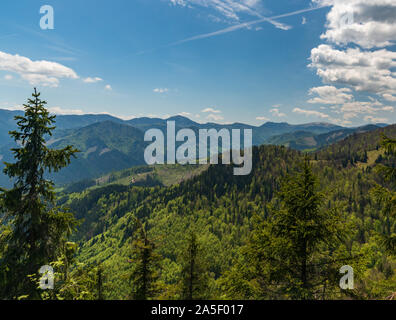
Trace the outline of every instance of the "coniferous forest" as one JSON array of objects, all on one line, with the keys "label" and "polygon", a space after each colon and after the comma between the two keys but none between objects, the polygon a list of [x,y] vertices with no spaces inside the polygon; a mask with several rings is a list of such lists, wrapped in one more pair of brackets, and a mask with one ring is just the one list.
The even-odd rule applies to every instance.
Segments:
[{"label": "coniferous forest", "polygon": [[[9,133],[15,143],[11,151],[14,159],[5,162],[4,173],[12,183],[11,187],[1,186],[0,191],[0,299],[39,300],[341,300],[391,300],[396,298],[396,125],[350,135],[342,140],[314,151],[304,152],[283,146],[261,145],[253,147],[253,168],[250,175],[234,176],[232,165],[210,165],[203,168],[197,165],[174,167],[171,175],[186,175],[185,171],[196,173],[169,183],[163,181],[164,169],[141,167],[132,170],[134,176],[149,174],[141,182],[120,183],[129,172],[115,173],[100,183],[83,180],[72,185],[57,186],[50,177],[69,166],[82,153],[75,145],[54,148],[48,143],[56,129],[56,117],[49,112],[40,94],[36,90],[24,106],[24,112],[15,117],[16,128]],[[340,288],[342,266],[352,266],[354,274],[353,288]],[[40,268],[47,265],[54,269],[53,290],[43,290],[41,286],[44,273]]]}]

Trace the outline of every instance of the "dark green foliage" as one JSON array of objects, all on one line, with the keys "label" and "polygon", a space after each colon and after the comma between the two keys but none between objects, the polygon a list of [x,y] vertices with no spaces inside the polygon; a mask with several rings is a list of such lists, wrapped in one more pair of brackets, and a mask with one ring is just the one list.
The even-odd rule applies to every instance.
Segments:
[{"label": "dark green foliage", "polygon": [[160,269],[160,257],[155,251],[155,245],[153,241],[149,240],[145,227],[138,218],[135,221],[135,227],[134,238],[132,244],[132,255],[131,262],[133,262],[133,269],[130,275],[131,291],[131,298],[135,300],[147,300],[154,297],[158,292],[158,281]]},{"label": "dark green foliage", "polygon": [[353,134],[367,132],[379,129],[379,127],[375,125],[368,125],[363,127],[353,128],[345,128],[338,130],[317,134],[313,132],[299,131],[287,133],[269,138],[266,142],[266,144],[284,145],[293,149],[298,150],[314,150],[328,146],[344,139]]},{"label": "dark green foliage", "polygon": [[[323,296],[323,292],[326,282],[333,282],[332,287],[335,287],[334,282],[337,271],[335,252],[342,245],[341,240],[345,232],[342,225],[344,221],[339,213],[335,209],[324,208],[325,198],[318,190],[317,180],[307,159],[306,158],[301,168],[296,174],[286,176],[273,202],[269,207],[268,219],[257,218],[255,228],[247,245],[243,250],[245,257],[244,262],[252,267],[251,272],[247,274],[249,281],[256,283],[256,289],[255,297],[260,299],[274,297],[283,299],[287,298],[296,299],[318,299]],[[232,274],[228,277],[238,277]],[[246,290],[242,285],[241,290]]]},{"label": "dark green foliage", "polygon": [[[291,298],[291,292],[282,292],[275,286],[276,290],[263,292],[259,288],[266,288],[257,282],[258,277],[251,279],[255,271],[251,260],[246,260],[246,242],[254,236],[262,240],[261,230],[269,230],[261,224],[272,220],[275,212],[281,209],[279,200],[273,200],[284,177],[298,169],[298,163],[304,160],[303,154],[281,147],[263,146],[253,149],[253,170],[251,175],[244,177],[235,177],[231,166],[211,166],[198,176],[168,188],[128,188],[122,192],[98,189],[96,198],[90,198],[89,193],[75,194],[67,201],[81,217],[97,216],[91,221],[102,220],[97,236],[84,238],[91,228],[85,223],[86,231],[82,235],[85,240],[78,254],[79,261],[87,263],[103,262],[109,273],[109,281],[115,288],[108,297],[121,298],[130,293],[130,288],[119,277],[133,267],[133,262],[125,263],[130,255],[130,238],[133,234],[133,221],[137,217],[146,223],[148,236],[152,239],[158,239],[157,253],[161,256],[162,271],[159,280],[162,289],[157,297],[163,299],[180,299],[180,284],[184,264],[181,258],[185,256],[186,236],[193,225],[202,249],[203,259],[207,264],[209,278],[207,296],[214,298],[252,299],[257,298]],[[317,192],[326,195],[320,207],[320,216],[327,213],[334,222],[345,223],[347,237],[340,242],[336,239],[327,243],[319,243],[310,263],[323,264],[323,268],[318,268],[313,271],[320,274],[314,284],[315,298],[330,299],[350,297],[363,299],[368,298],[384,298],[394,291],[389,289],[396,276],[394,271],[395,263],[392,259],[384,259],[384,253],[377,241],[377,231],[382,227],[380,207],[372,201],[369,192],[379,178],[371,167],[365,168],[354,166],[342,169],[331,161],[311,160],[312,171],[318,178]],[[355,268],[356,286],[353,295],[339,290],[339,267],[349,263]],[[80,206],[86,199],[92,199],[84,206]],[[272,208],[267,206],[272,201]]]},{"label": "dark green foliage", "polygon": [[395,191],[396,183],[396,170],[395,166],[396,146],[396,140],[383,136],[382,138],[381,145],[394,162],[389,165],[378,164],[376,168],[379,173],[388,184],[388,188],[378,185],[371,191],[375,199],[379,202],[382,207],[381,211],[383,220],[384,228],[380,235],[381,243],[389,254],[396,255],[396,195]]},{"label": "dark green foliage", "polygon": [[76,224],[72,214],[62,210],[55,205],[55,195],[52,182],[44,178],[45,172],[57,172],[70,163],[70,158],[78,151],[71,146],[66,146],[62,149],[57,150],[47,148],[44,137],[52,134],[55,116],[50,116],[45,107],[46,102],[39,99],[40,95],[35,89],[31,99],[24,105],[25,109],[24,115],[16,116],[18,130],[10,132],[15,141],[19,143],[20,147],[12,149],[16,163],[7,163],[3,173],[16,180],[12,190],[1,190],[1,204],[2,220],[6,227],[1,238],[0,249],[0,276],[2,285],[0,289],[0,298],[14,298],[20,295],[27,295],[31,298],[38,297],[37,290],[29,280],[27,276],[36,273],[40,267],[56,259],[63,241],[69,236]]},{"label": "dark green foliage", "polygon": [[182,260],[181,281],[180,285],[181,287],[181,298],[185,300],[200,300],[208,298],[209,277],[207,264],[204,259],[203,251],[204,249],[198,240],[197,235],[194,231],[190,231],[186,240],[187,246],[182,252]]},{"label": "dark green foliage", "polygon": [[382,133],[393,137],[396,133],[396,125],[392,125],[369,132],[359,134],[355,133],[346,139],[325,148],[317,153],[318,160],[324,160],[331,161],[336,165],[342,165],[343,168],[354,165],[358,162],[365,162],[367,156],[366,152],[369,151],[379,149]]},{"label": "dark green foliage", "polygon": [[86,189],[96,185],[96,181],[94,180],[90,180],[86,179],[88,180],[82,180],[82,181],[71,184],[64,189],[63,192],[66,193],[76,193],[84,191]]}]

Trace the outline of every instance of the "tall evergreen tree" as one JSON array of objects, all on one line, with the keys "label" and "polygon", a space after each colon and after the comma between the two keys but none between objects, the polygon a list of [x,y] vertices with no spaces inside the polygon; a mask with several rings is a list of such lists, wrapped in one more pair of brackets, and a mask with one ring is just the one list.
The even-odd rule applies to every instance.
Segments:
[{"label": "tall evergreen tree", "polygon": [[76,224],[73,215],[56,206],[56,200],[53,183],[45,178],[45,174],[49,172],[56,172],[69,164],[72,156],[78,151],[70,145],[60,150],[48,149],[45,138],[51,136],[54,129],[55,115],[50,115],[45,106],[47,102],[40,100],[40,95],[35,88],[32,96],[24,106],[25,112],[23,116],[16,116],[18,130],[9,133],[19,146],[12,149],[16,163],[5,163],[4,173],[14,181],[14,187],[9,190],[0,189],[2,218],[8,229],[0,244],[3,251],[0,262],[0,274],[2,285],[0,289],[0,297],[5,298],[16,298],[20,295],[27,295],[31,298],[38,298],[39,296],[36,286],[29,280],[28,276],[37,273],[41,266],[46,265],[55,260],[64,241],[71,233]]},{"label": "tall evergreen tree", "polygon": [[396,223],[395,219],[396,215],[396,195],[395,191],[396,183],[396,169],[395,165],[396,147],[396,140],[391,139],[384,135],[382,138],[381,145],[385,150],[388,156],[388,165],[378,164],[376,168],[379,173],[388,185],[384,186],[377,185],[372,191],[373,197],[382,205],[382,213],[384,221],[384,229],[380,236],[382,244],[387,251],[392,255],[396,255]]},{"label": "tall evergreen tree", "polygon": [[181,282],[181,298],[185,300],[193,300],[206,299],[207,297],[209,279],[207,267],[203,257],[202,248],[198,240],[195,232],[192,230],[188,236],[186,250],[183,252]]},{"label": "tall evergreen tree", "polygon": [[269,215],[267,219],[258,219],[248,244],[243,250],[246,262],[252,266],[251,272],[253,286],[256,286],[256,298],[289,299],[318,299],[324,297],[327,283],[332,282],[334,288],[338,283],[335,278],[341,265],[335,265],[336,258],[332,254],[340,244],[339,238],[343,233],[342,220],[336,210],[324,210],[324,195],[317,190],[317,180],[313,173],[308,159],[306,159],[300,171],[295,174],[285,178],[273,204],[269,208]]},{"label": "tall evergreen tree", "polygon": [[156,248],[154,242],[149,239],[145,226],[139,219],[135,219],[135,226],[134,239],[132,243],[132,262],[134,263],[134,267],[130,275],[131,285],[132,287],[131,298],[135,300],[147,300],[154,297],[157,293],[157,282],[159,277],[160,265],[160,257],[155,251]]}]

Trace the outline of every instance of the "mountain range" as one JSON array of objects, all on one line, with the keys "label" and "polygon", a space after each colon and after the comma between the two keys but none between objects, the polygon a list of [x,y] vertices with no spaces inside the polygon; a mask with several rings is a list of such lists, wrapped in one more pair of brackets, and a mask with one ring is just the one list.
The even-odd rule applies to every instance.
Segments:
[{"label": "mountain range", "polygon": [[[98,178],[109,173],[145,164],[144,157],[144,150],[148,143],[144,141],[144,132],[149,129],[159,129],[166,133],[167,121],[175,121],[176,129],[189,128],[196,132],[200,129],[251,129],[253,133],[253,145],[271,144],[287,146],[296,150],[317,149],[323,147],[343,139],[354,133],[371,131],[384,126],[384,124],[372,125],[356,128],[346,128],[328,123],[312,123],[296,125],[281,123],[268,122],[260,126],[256,126],[240,123],[227,124],[209,123],[201,124],[182,116],[176,116],[166,119],[142,117],[129,120],[123,120],[106,114],[88,115],[60,115],[56,117],[56,129],[52,137],[48,137],[48,146],[52,148],[61,148],[67,145],[72,145],[81,151],[67,169],[50,176],[58,186],[86,179]],[[13,117],[24,113],[19,111],[0,110],[0,161],[13,161],[10,149],[16,145],[9,137],[8,132],[17,128]],[[4,175],[0,173],[0,185],[10,186],[11,182]],[[0,163],[1,170],[4,163]]]}]

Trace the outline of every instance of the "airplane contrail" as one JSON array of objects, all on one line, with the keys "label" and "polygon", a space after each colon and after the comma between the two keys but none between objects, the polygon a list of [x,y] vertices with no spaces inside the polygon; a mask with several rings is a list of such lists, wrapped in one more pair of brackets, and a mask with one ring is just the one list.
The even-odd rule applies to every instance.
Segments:
[{"label": "airplane contrail", "polygon": [[214,32],[202,34],[185,39],[181,40],[165,45],[160,46],[159,48],[148,50],[144,50],[137,53],[137,55],[141,55],[147,53],[151,53],[158,50],[162,48],[166,48],[193,41],[207,38],[231,32],[257,24],[264,22],[268,22],[275,25],[276,21],[273,20],[296,15],[303,13],[317,10],[321,9],[325,7],[329,7],[331,5],[323,5],[320,6],[298,10],[293,12],[283,14],[271,17],[264,17],[248,22],[239,24],[219,30]]},{"label": "airplane contrail", "polygon": [[202,34],[172,43],[166,46],[172,46],[192,41],[211,37],[235,31],[244,28],[260,23],[264,22],[268,22],[273,24],[274,20],[295,15],[320,9],[325,7],[329,7],[329,5],[322,5],[324,6],[319,6],[311,8],[304,9],[292,12],[271,17],[265,17],[255,20],[249,22],[243,23],[222,29],[214,32]]}]

